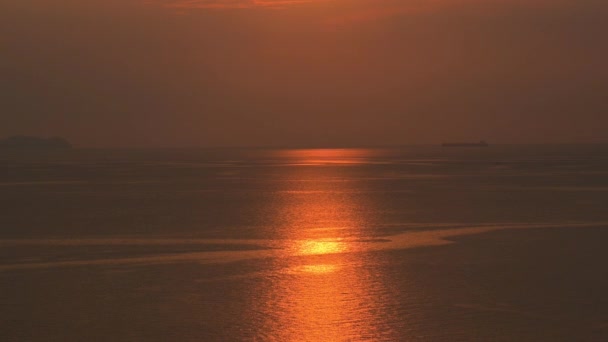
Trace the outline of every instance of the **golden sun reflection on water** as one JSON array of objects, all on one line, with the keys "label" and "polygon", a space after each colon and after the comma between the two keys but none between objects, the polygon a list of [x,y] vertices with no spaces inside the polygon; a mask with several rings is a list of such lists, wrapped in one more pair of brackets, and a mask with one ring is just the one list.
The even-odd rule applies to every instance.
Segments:
[{"label": "golden sun reflection on water", "polygon": [[[273,261],[275,273],[266,280],[264,287],[255,291],[253,312],[263,317],[258,336],[267,341],[329,341],[386,340],[392,338],[391,331],[386,325],[386,312],[383,313],[381,305],[389,300],[383,279],[369,265],[373,262],[371,257],[358,253],[353,237],[364,235],[363,228],[370,225],[370,219],[365,216],[367,203],[353,193],[358,182],[341,182],[340,167],[308,166],[304,169],[285,169],[291,179],[303,177],[317,181],[281,183],[285,187],[282,192],[277,192],[275,221],[285,228],[277,229],[276,239],[286,242],[280,256]],[[297,161],[324,158],[328,160],[340,160],[346,158],[364,158],[365,154],[342,150],[298,150],[288,157]],[[336,229],[318,227],[341,227]]]},{"label": "golden sun reflection on water", "polygon": [[318,274],[322,274],[331,273],[336,271],[340,268],[338,265],[332,264],[315,264],[311,265],[304,265],[296,269],[298,271],[309,273]]},{"label": "golden sun reflection on water", "polygon": [[296,244],[296,255],[320,255],[341,253],[346,252],[349,248],[348,244],[344,242],[340,241],[311,240],[306,240],[300,241]]}]

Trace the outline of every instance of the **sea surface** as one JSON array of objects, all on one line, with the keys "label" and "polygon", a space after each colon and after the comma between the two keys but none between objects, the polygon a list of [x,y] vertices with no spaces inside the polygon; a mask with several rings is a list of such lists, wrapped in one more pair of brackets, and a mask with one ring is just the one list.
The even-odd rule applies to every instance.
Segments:
[{"label": "sea surface", "polygon": [[364,149],[80,149],[49,151],[0,150],[0,341],[608,341],[608,145],[498,145],[485,148],[422,146]]}]

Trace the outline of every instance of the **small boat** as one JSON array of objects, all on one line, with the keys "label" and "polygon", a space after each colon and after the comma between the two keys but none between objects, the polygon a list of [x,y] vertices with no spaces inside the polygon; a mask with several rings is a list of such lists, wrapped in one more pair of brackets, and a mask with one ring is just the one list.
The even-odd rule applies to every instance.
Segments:
[{"label": "small boat", "polygon": [[487,147],[489,146],[487,142],[483,140],[482,140],[478,142],[460,142],[450,143],[446,142],[442,143],[443,148],[444,147]]}]

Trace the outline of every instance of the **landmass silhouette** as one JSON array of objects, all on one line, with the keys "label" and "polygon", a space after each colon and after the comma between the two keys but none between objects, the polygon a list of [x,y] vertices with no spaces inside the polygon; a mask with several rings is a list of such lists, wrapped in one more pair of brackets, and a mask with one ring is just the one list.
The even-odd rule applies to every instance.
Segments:
[{"label": "landmass silhouette", "polygon": [[61,149],[72,148],[72,144],[65,139],[60,137],[55,137],[45,138],[29,136],[12,136],[4,139],[0,139],[0,148],[11,148],[44,149]]}]

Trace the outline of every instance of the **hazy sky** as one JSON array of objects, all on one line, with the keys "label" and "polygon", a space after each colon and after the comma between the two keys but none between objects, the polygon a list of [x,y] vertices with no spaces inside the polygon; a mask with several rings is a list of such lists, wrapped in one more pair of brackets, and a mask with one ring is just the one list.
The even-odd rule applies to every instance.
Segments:
[{"label": "hazy sky", "polygon": [[64,136],[80,146],[163,146],[280,145],[330,146],[436,143],[446,140],[487,140],[491,142],[608,142],[608,0],[155,0],[0,0],[0,136],[19,134]]}]

